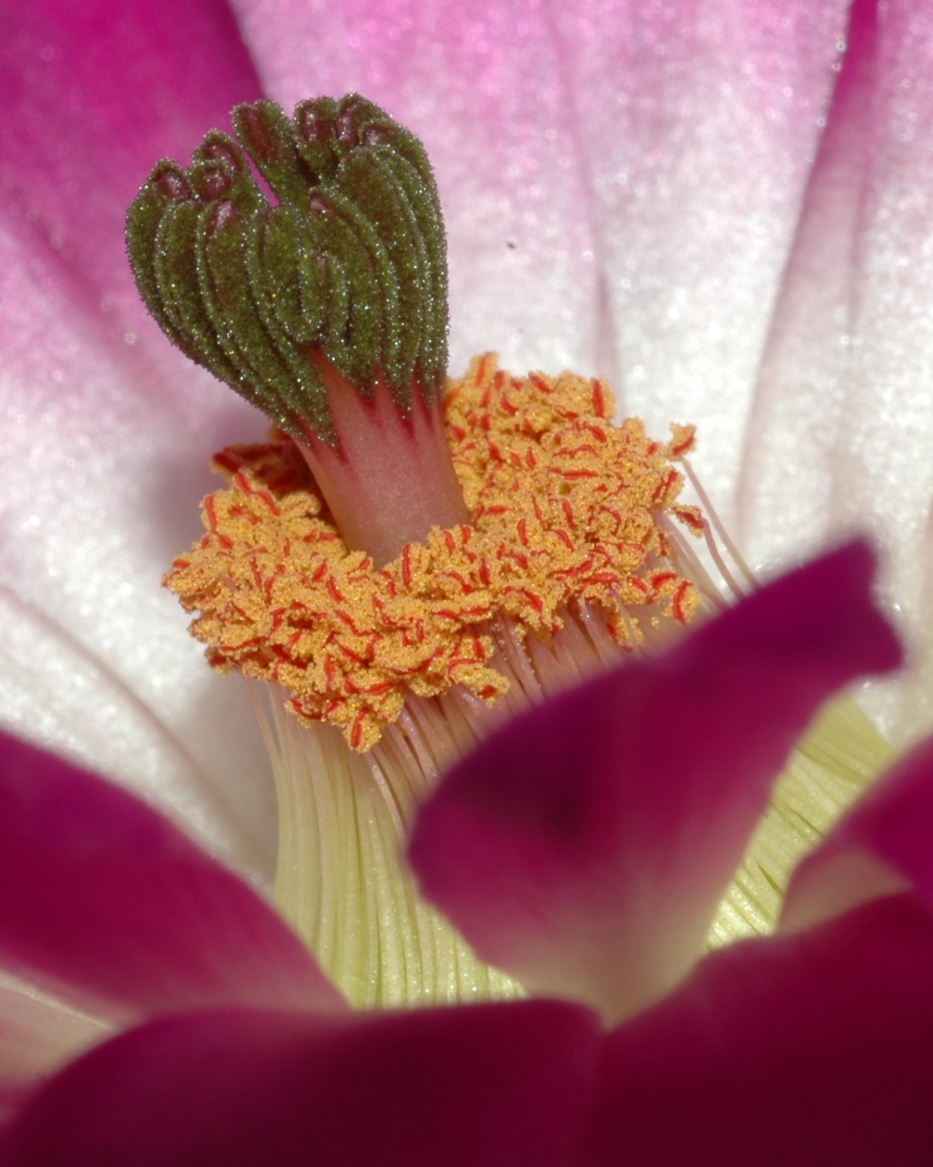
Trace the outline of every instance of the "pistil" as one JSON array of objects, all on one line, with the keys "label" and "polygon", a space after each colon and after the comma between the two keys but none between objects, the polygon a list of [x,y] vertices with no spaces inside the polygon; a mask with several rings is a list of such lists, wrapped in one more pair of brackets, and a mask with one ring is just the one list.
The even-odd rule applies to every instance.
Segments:
[{"label": "pistil", "polygon": [[[128,251],[141,295],[170,340],[261,409],[299,444],[349,548],[365,551],[381,567],[409,542],[425,540],[433,526],[448,527],[468,519],[441,429],[439,410],[447,366],[446,256],[443,224],[431,168],[420,142],[373,104],[352,93],[337,102],[327,97],[299,103],[291,120],[269,100],[235,108],[233,118],[239,142],[216,130],[206,135],[187,170],[166,159],[157,165],[129,210],[127,224]],[[277,201],[271,205],[250,166],[251,161]]]},{"label": "pistil", "polygon": [[334,443],[322,440],[310,426],[303,426],[305,440],[297,442],[348,550],[363,550],[380,568],[400,555],[406,544],[426,542],[432,528],[449,528],[470,520],[452,464],[439,401],[429,406],[420,392],[413,392],[407,416],[401,414],[386,384],[379,379],[368,402],[355,392],[344,376],[325,360],[319,363],[334,431]]}]

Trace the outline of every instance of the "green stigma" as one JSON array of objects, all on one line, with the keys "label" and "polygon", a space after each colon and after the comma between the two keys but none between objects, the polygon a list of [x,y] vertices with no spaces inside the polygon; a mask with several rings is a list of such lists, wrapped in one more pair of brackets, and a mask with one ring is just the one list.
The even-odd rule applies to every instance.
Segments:
[{"label": "green stigma", "polygon": [[[422,143],[377,106],[354,93],[337,100],[325,97],[300,102],[291,119],[268,99],[235,107],[232,117],[239,144],[223,132],[211,131],[198,147],[187,170],[169,160],[158,162],[127,213],[128,256],[142,297],[163,331],[178,348],[267,413],[276,424],[296,436],[309,428],[331,444],[335,436],[320,365],[327,360],[369,401],[379,380],[386,384],[406,417],[416,390],[430,407],[443,392],[447,361],[447,279],[444,229],[433,175]],[[251,159],[278,202],[271,206],[250,168]]]}]

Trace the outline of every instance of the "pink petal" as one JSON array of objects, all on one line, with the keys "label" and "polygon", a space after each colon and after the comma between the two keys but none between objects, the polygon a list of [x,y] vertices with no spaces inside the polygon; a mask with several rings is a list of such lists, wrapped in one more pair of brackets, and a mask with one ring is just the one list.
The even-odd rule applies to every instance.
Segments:
[{"label": "pink petal", "polygon": [[259,95],[258,84],[229,12],[221,0],[190,4],[135,0],[44,0],[4,6],[0,22],[0,376],[4,447],[0,468],[3,521],[0,563],[0,724],[146,793],[235,865],[270,878],[274,865],[275,812],[266,756],[245,689],[212,676],[185,630],[186,618],[158,583],[173,556],[199,534],[198,502],[212,485],[205,458],[228,441],[263,431],[258,414],[173,349],[144,311],[126,261],[123,228],[127,204],[156,160],[166,152],[184,158],[209,126],[224,123],[232,103]]},{"label": "pink petal", "polygon": [[781,921],[782,930],[795,931],[836,915],[868,900],[912,887],[917,897],[933,912],[933,737],[909,752],[852,808],[813,854],[806,858],[794,874],[785,899]]},{"label": "pink petal", "polygon": [[626,1167],[749,1167],[902,1167],[928,1165],[933,1144],[933,993],[933,932],[928,913],[906,896],[868,905],[847,916],[796,937],[748,941],[717,952],[704,961],[677,993],[608,1037],[592,1144],[584,1162],[590,1167],[625,1163]]},{"label": "pink petal", "polygon": [[50,1072],[88,1048],[111,1036],[112,1026],[78,1011],[5,974],[0,974],[0,1076],[27,1076]]},{"label": "pink petal", "polygon": [[484,959],[507,970],[532,989],[593,1003],[612,1019],[626,1015],[671,989],[699,955],[712,912],[767,801],[771,784],[796,739],[827,695],[860,674],[890,670],[900,662],[900,651],[893,634],[871,604],[872,554],[856,542],[778,580],[689,637],[667,655],[641,660],[604,675],[514,721],[456,767],[420,813],[409,854],[425,895],[451,917]]},{"label": "pink petal", "polygon": [[115,1039],[67,1069],[28,1107],[0,1153],[3,1167],[67,1164],[72,1167],[163,1167],[167,1164],[219,1164],[249,1167],[378,1167],[514,1167],[518,1164],[569,1167],[585,1103],[589,1101],[599,1032],[593,1015],[559,1001],[364,1015],[328,1024],[300,1015],[228,1012],[164,1019]]},{"label": "pink petal", "polygon": [[4,735],[0,737],[0,962],[20,974],[32,973],[78,1000],[111,1007],[118,1017],[233,1004],[264,1007],[338,1009],[343,1003],[296,936],[246,885],[194,846],[169,823],[114,786]]},{"label": "pink petal", "polygon": [[154,164],[163,155],[187,156],[210,126],[229,125],[227,114],[234,103],[259,96],[258,81],[227,6],[219,0],[170,5],[152,0],[86,0],[78,5],[60,0],[38,0],[27,5],[6,7],[0,28],[5,51],[0,87],[4,116],[0,125],[0,153],[5,193],[24,205],[37,246],[58,250],[68,271],[100,296],[106,293],[132,305],[132,316],[142,318],[126,261],[123,231],[126,208]]},{"label": "pink petal", "polygon": [[929,407],[933,266],[929,227],[933,219],[933,8],[926,4],[856,0],[845,37],[849,44],[823,140],[815,162],[767,347],[745,453],[743,546],[757,560],[774,560],[807,542],[822,542],[855,524],[872,532],[887,552],[886,592],[898,605],[898,616],[923,653],[923,683],[878,698],[878,707],[901,741],[928,731],[933,662],[929,640],[920,640],[931,619],[930,499],[933,492],[933,414]]},{"label": "pink petal", "polygon": [[287,104],[318,90],[333,93],[359,87],[423,136],[437,173],[450,244],[453,368],[459,371],[474,352],[494,347],[515,372],[539,366],[554,372],[568,365],[610,377],[636,412],[661,434],[673,418],[701,423],[701,458],[716,491],[732,487],[755,374],[832,81],[847,4],[842,0],[706,0],[702,3],[646,4],[638,0],[568,0],[536,4],[481,0],[463,6],[439,0],[354,0],[321,8],[301,0],[232,0],[267,92]]}]

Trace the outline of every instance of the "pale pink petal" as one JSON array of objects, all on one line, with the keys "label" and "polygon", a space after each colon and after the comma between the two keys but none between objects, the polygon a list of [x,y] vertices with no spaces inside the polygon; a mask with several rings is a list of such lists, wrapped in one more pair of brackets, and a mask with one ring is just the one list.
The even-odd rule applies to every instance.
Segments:
[{"label": "pale pink petal", "polygon": [[0,388],[4,444],[0,470],[0,724],[107,773],[158,802],[229,860],[272,881],[275,815],[266,755],[242,685],[212,677],[185,631],[186,617],[158,584],[173,556],[197,537],[199,499],[212,485],[205,458],[230,439],[262,432],[262,421],[242,402],[171,348],[141,306],[126,259],[122,227],[127,205],[155,161],[166,152],[185,159],[205,130],[224,121],[233,102],[258,96],[258,84],[230,13],[220,0],[191,4],[150,0],[43,0],[4,6],[0,19]]},{"label": "pale pink petal", "polygon": [[195,846],[168,822],[118,788],[4,735],[0,735],[0,965],[58,989],[63,996],[121,1018],[230,1004],[281,1008],[336,1009],[344,1005],[298,938],[247,886]]},{"label": "pale pink petal", "polygon": [[806,542],[822,541],[856,524],[873,532],[890,557],[885,591],[914,642],[924,637],[923,684],[876,696],[874,708],[902,742],[929,728],[933,677],[929,637],[933,609],[929,516],[933,479],[933,410],[929,409],[933,317],[933,7],[908,0],[858,0],[853,4],[848,51],[812,177],[765,355],[745,459],[743,495],[746,547],[756,561],[774,561]]},{"label": "pale pink petal", "polygon": [[363,1015],[336,1024],[289,1014],[217,1013],[165,1019],[129,1033],[96,1050],[61,1074],[26,1110],[0,1153],[3,1167],[46,1167],[51,1163],[79,1167],[161,1167],[167,1164],[222,1164],[229,1167],[505,1167],[570,1167],[591,1085],[599,1038],[597,1020],[586,1011],[557,1001]]},{"label": "pale pink petal", "polygon": [[571,366],[611,377],[635,411],[662,435],[672,419],[701,423],[700,461],[708,481],[725,502],[734,483],[751,389],[832,81],[845,21],[845,0],[706,0],[665,4],[628,0],[477,0],[465,5],[443,0],[359,0],[321,7],[298,0],[232,0],[267,91],[288,105],[311,93],[361,89],[422,135],[436,170],[449,230],[453,368],[460,369],[472,353],[493,347],[514,370]]},{"label": "pale pink petal", "polygon": [[0,972],[0,1076],[26,1076],[49,1072],[112,1034],[111,1026],[39,991],[34,986]]},{"label": "pale pink petal", "polygon": [[452,919],[484,959],[509,971],[531,989],[593,1003],[613,1020],[627,1015],[669,990],[698,957],[713,911],[769,796],[770,786],[794,743],[820,705],[834,690],[862,673],[887,671],[899,663],[900,651],[893,634],[871,603],[872,555],[857,542],[778,580],[693,634],[667,654],[632,662],[516,719],[456,766],[420,813],[409,852],[424,894]]},{"label": "pale pink petal", "polygon": [[583,1160],[588,1167],[684,1167],[882,1167],[926,1167],[933,1147],[933,930],[928,912],[907,896],[867,905],[845,917],[794,937],[748,941],[712,954],[674,995],[608,1036],[593,1141]]},{"label": "pale pink petal", "polygon": [[806,183],[839,59],[849,0],[682,0],[676,3],[604,0],[549,0],[548,15],[559,36],[562,84],[566,87],[577,147],[573,164],[589,176],[588,203],[608,303],[609,341],[618,357],[609,371],[624,392],[626,411],[644,419],[653,433],[662,434],[672,419],[699,425],[698,470],[729,523],[753,388],[774,302],[779,290]]},{"label": "pale pink petal", "polygon": [[860,903],[910,887],[921,901],[933,912],[933,739],[927,739],[903,758],[845,816],[816,851],[804,861],[793,875],[782,910],[781,929],[793,932],[847,910]]}]

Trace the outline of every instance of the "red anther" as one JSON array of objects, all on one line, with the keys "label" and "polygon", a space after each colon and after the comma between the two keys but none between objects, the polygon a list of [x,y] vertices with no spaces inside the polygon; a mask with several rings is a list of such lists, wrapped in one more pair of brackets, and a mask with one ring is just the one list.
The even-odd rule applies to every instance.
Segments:
[{"label": "red anther", "polygon": [[591,479],[599,477],[599,472],[595,470],[584,468],[569,468],[565,469],[557,467],[553,467],[551,472],[561,477],[573,481],[578,480]]},{"label": "red anther", "polygon": [[652,503],[656,505],[660,503],[677,483],[679,476],[676,471],[671,470],[664,476],[652,495]]},{"label": "red anther", "polygon": [[409,545],[404,548],[401,555],[401,563],[402,579],[406,589],[410,589],[412,584],[411,559],[411,550]]},{"label": "red anther", "polygon": [[671,607],[672,613],[677,620],[682,623],[686,623],[687,619],[687,615],[684,606],[684,602],[691,589],[690,583],[685,580],[680,584],[675,593],[671,603]]}]

